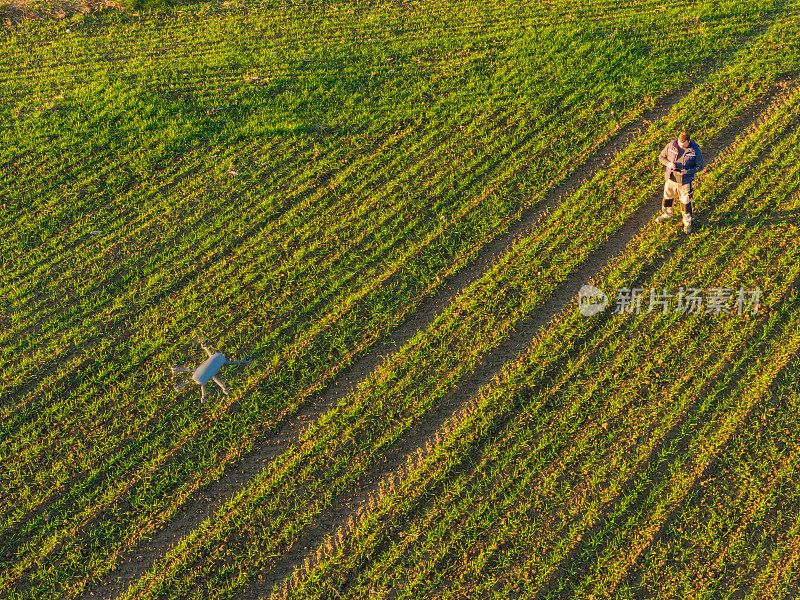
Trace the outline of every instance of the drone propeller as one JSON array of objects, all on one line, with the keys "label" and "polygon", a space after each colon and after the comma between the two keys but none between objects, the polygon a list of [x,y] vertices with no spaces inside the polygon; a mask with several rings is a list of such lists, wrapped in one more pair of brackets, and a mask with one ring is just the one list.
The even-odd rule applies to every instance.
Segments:
[{"label": "drone propeller", "polygon": [[208,337],[201,331],[192,338],[191,342],[194,343],[199,344],[203,350],[207,352],[209,356],[215,353],[216,351],[213,345]]},{"label": "drone propeller", "polygon": [[199,344],[206,343],[210,340],[209,339],[201,330],[200,332],[198,332],[192,337],[191,342]]},{"label": "drone propeller", "polygon": [[193,381],[194,380],[190,379],[183,382],[184,383],[176,384],[173,389],[177,392],[181,390],[184,387]]}]

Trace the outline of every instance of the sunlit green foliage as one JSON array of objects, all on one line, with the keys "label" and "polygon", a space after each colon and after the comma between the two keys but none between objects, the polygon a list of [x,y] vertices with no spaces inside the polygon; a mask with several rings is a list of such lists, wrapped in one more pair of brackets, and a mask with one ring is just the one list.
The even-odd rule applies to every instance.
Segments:
[{"label": "sunlit green foliage", "polygon": [[[686,541],[708,522],[773,510],[797,511],[774,491],[753,499],[733,482],[704,499],[697,497],[700,475],[723,452],[735,469],[754,470],[753,457],[729,442],[774,396],[779,410],[762,446],[776,468],[769,491],[784,482],[792,499],[790,444],[775,446],[796,400],[789,382],[796,378],[796,274],[797,110],[792,77],[798,66],[798,19],[792,2],[495,2],[201,4],[163,11],[131,10],[25,23],[0,35],[0,218],[3,277],[0,283],[0,538],[0,595],[16,598],[75,598],[184,508],[196,492],[215,480],[405,319],[583,163],[593,150],[680,86],[687,96],[582,188],[555,206],[509,253],[279,458],[128,590],[127,598],[236,597],[313,523],[435,412],[446,395],[659,189],[658,150],[688,123],[700,142],[726,148],[697,186],[698,220],[708,224],[687,242],[677,232],[649,225],[603,277],[602,286],[759,285],[769,292],[768,308],[749,320],[607,317],[592,321],[567,312],[481,392],[480,409],[456,422],[434,453],[357,528],[292,590],[299,596],[388,594],[390,584],[412,597],[474,595],[633,595],[634,588],[687,598],[701,581],[713,596],[717,570],[693,578],[662,567],[694,561]],[[168,364],[199,362],[200,350],[189,341],[201,331],[230,356],[256,355],[253,367],[226,372],[235,393],[200,403],[196,387],[174,394]],[[736,571],[740,588],[772,576],[789,590],[790,547],[759,538],[754,547],[771,566]],[[701,539],[733,548],[722,563],[738,566],[749,539],[712,524]],[[727,128],[749,117],[757,123],[743,144]]]}]

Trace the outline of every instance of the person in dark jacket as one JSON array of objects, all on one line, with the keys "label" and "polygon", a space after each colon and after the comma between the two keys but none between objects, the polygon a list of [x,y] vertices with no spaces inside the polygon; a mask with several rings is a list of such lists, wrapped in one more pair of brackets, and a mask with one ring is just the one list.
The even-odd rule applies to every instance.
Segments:
[{"label": "person in dark jacket", "polygon": [[700,147],[691,138],[689,133],[685,131],[680,133],[678,139],[672,141],[667,144],[659,156],[659,160],[666,168],[662,212],[655,220],[660,223],[667,222],[673,218],[673,200],[678,197],[681,207],[684,234],[690,233],[692,228],[694,180],[694,175],[704,168]]}]

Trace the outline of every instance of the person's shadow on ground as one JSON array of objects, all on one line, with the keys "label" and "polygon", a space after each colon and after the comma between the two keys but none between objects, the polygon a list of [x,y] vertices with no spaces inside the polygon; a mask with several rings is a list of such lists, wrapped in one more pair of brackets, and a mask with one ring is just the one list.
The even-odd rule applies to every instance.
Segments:
[{"label": "person's shadow on ground", "polygon": [[736,211],[721,212],[708,219],[707,226],[717,228],[744,225],[752,226],[759,225],[767,225],[781,223],[785,223],[800,224],[800,208],[791,210],[777,211],[765,214],[763,211],[742,212]]}]

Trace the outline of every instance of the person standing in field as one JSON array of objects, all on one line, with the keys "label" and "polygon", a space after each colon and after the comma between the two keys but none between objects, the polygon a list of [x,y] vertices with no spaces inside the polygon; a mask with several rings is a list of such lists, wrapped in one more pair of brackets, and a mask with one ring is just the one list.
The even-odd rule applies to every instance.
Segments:
[{"label": "person standing in field", "polygon": [[689,133],[685,131],[680,133],[678,139],[672,141],[667,144],[659,156],[659,160],[666,168],[662,212],[655,220],[660,223],[667,222],[673,218],[673,202],[677,197],[681,204],[681,208],[684,233],[689,234],[692,228],[693,204],[693,182],[695,174],[703,169],[703,164],[700,147],[692,141]]}]

